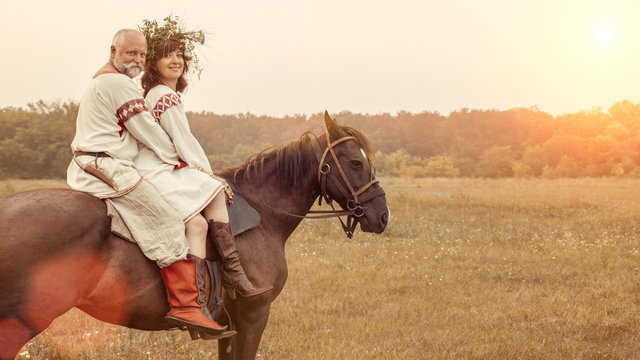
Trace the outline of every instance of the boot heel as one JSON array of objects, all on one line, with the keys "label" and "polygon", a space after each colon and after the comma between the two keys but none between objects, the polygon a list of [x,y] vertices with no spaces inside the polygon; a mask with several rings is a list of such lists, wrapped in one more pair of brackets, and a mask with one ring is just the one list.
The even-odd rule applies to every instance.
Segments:
[{"label": "boot heel", "polygon": [[199,333],[197,330],[190,328],[188,328],[188,331],[192,340],[198,340],[200,338]]}]

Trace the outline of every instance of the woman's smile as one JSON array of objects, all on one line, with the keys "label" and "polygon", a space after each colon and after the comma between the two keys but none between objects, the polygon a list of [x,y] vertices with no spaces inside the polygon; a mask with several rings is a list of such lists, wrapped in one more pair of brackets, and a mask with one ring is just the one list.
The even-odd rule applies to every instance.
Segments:
[{"label": "woman's smile", "polygon": [[167,54],[163,57],[157,60],[156,66],[158,70],[160,77],[161,81],[171,87],[175,90],[176,84],[179,77],[183,74],[184,68],[184,59],[182,51],[176,50]]}]

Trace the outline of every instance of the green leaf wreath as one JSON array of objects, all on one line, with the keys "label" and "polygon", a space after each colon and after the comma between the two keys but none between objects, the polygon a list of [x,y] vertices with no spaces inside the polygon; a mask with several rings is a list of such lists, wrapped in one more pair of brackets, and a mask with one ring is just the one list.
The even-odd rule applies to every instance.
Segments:
[{"label": "green leaf wreath", "polygon": [[143,26],[138,26],[139,31],[147,38],[147,62],[156,62],[159,51],[156,51],[156,46],[165,40],[170,39],[180,42],[186,47],[182,50],[185,56],[189,56],[192,58],[189,65],[191,71],[199,77],[203,69],[199,66],[197,56],[194,51],[197,44],[203,45],[205,41],[205,36],[203,31],[184,31],[179,24],[179,17],[170,15],[163,19],[164,23],[161,27],[156,20],[151,20],[143,19]]}]

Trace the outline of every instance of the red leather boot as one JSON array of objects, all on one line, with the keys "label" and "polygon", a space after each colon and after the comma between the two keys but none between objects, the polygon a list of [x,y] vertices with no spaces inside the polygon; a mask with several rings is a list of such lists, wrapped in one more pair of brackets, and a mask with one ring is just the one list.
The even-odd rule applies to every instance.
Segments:
[{"label": "red leather boot", "polygon": [[236,331],[226,331],[227,326],[221,326],[210,317],[206,310],[206,296],[204,293],[204,260],[193,257],[173,263],[171,265],[161,269],[162,275],[166,286],[170,310],[165,317],[165,320],[177,326],[186,326],[190,331],[192,338],[195,336],[193,330],[210,335],[216,335],[216,339],[235,335]]}]

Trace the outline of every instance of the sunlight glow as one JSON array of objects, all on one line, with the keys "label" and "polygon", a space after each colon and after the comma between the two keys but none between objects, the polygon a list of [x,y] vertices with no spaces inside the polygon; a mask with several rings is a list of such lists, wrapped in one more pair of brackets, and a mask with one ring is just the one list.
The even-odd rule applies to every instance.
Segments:
[{"label": "sunlight glow", "polygon": [[601,26],[597,28],[595,33],[597,41],[602,44],[609,44],[613,41],[614,37],[614,33],[611,27],[607,26]]}]

